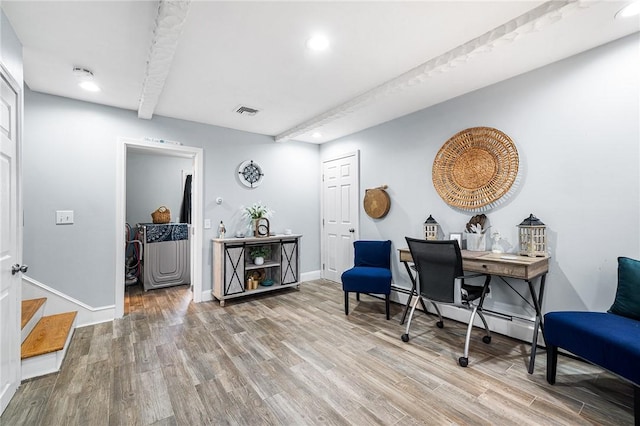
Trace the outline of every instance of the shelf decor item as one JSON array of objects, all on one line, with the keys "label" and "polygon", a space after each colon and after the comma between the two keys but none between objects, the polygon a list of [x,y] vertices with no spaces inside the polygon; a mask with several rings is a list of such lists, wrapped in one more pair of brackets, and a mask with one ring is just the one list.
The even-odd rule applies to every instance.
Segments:
[{"label": "shelf decor item", "polygon": [[252,258],[254,265],[260,265],[264,264],[265,258],[271,254],[271,250],[269,246],[264,246],[256,246],[251,248],[249,252],[250,256]]},{"label": "shelf decor item", "polygon": [[170,210],[165,206],[161,206],[153,212],[151,214],[152,220],[154,224],[163,224],[168,223],[171,221],[171,217]]},{"label": "shelf decor item", "polygon": [[241,183],[246,186],[250,188],[255,188],[261,184],[264,176],[262,169],[258,164],[252,160],[247,160],[240,164],[238,171],[238,176]]},{"label": "shelf decor item", "polygon": [[451,207],[465,211],[478,212],[488,211],[506,200],[515,190],[519,181],[519,156],[514,142],[504,133],[494,128],[486,127],[473,127],[459,132],[446,141],[435,156],[432,169],[432,178],[434,187],[442,199]]},{"label": "shelf decor item", "polygon": [[385,217],[389,211],[391,202],[388,194],[385,190],[387,189],[387,185],[383,185],[379,187],[371,189],[366,189],[363,203],[364,209],[368,216],[375,219],[379,219]]},{"label": "shelf decor item", "polygon": [[426,240],[437,240],[440,226],[434,218],[430,214],[424,223],[424,232]]},{"label": "shelf decor item", "polygon": [[244,208],[242,214],[249,222],[249,228],[250,226],[249,234],[251,234],[255,237],[265,237],[269,236],[270,230],[270,223],[268,219],[275,212],[259,202],[249,207]]},{"label": "shelf decor item", "polygon": [[486,231],[491,227],[486,225],[487,217],[483,213],[472,217],[470,221],[466,225],[466,239],[467,241],[466,246],[468,251],[486,251]]},{"label": "shelf decor item", "polygon": [[547,252],[546,235],[546,227],[543,222],[532,214],[530,216],[524,219],[518,226],[519,230],[519,254],[522,255],[531,257],[546,256]]}]

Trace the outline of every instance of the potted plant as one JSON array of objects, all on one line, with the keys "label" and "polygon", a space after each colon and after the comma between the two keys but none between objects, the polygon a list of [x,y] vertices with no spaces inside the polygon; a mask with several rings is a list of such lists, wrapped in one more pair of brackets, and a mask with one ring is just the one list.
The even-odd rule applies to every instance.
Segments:
[{"label": "potted plant", "polygon": [[252,235],[258,236],[257,229],[257,224],[260,219],[269,219],[273,214],[275,212],[264,205],[260,202],[255,203],[251,206],[243,208],[242,215],[244,219],[248,221],[248,226],[249,234]]},{"label": "potted plant", "polygon": [[466,224],[467,238],[467,250],[472,251],[486,251],[486,246],[485,233],[491,226],[486,226],[487,216],[483,214],[472,216],[470,221]]},{"label": "potted plant", "polygon": [[249,253],[252,260],[255,265],[263,265],[265,257],[269,256],[271,252],[271,248],[268,246],[264,246],[256,246],[251,248]]}]

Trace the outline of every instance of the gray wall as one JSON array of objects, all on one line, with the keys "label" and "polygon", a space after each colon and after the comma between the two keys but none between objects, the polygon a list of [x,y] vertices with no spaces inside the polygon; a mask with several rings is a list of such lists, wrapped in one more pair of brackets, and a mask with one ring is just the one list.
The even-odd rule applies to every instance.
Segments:
[{"label": "gray wall", "polygon": [[[271,227],[278,232],[286,227],[303,234],[301,268],[303,272],[319,270],[319,180],[321,159],[358,149],[361,153],[361,189],[388,184],[393,206],[386,218],[374,221],[361,211],[361,238],[390,238],[396,247],[404,247],[404,235],[421,236],[422,223],[430,213],[440,222],[445,233],[461,231],[471,216],[448,207],[437,195],[431,181],[431,166],[436,152],[449,137],[468,126],[491,126],[506,132],[518,145],[523,177],[517,193],[507,203],[488,213],[492,227],[514,244],[517,224],[531,212],[547,223],[552,257],[545,308],[605,310],[611,305],[616,287],[616,256],[640,257],[640,154],[638,33],[613,43],[322,146],[299,143],[274,144],[269,137],[161,117],[148,121],[137,119],[136,113],[27,91],[25,98],[24,175],[25,225],[24,254],[32,277],[95,307],[113,303],[114,249],[115,146],[118,137],[156,137],[205,148],[205,187],[204,218],[210,218],[214,226],[204,234],[204,289],[211,288],[210,239],[215,235],[215,224],[224,219],[229,233],[245,227],[239,220],[240,207],[260,200],[276,211]],[[260,161],[266,174],[263,185],[253,190],[240,186],[235,172],[240,162],[247,159]],[[55,209],[75,209],[77,223],[71,227],[54,226]],[[511,294],[494,285],[493,304],[518,305]],[[394,281],[409,286],[404,270],[394,263]],[[214,203],[218,195],[224,198],[222,206]]]},{"label": "gray wall", "polygon": [[[431,214],[441,224],[445,234],[461,231],[472,215],[453,210],[437,195],[432,183],[432,166],[435,155],[445,141],[459,131],[469,127],[488,126],[502,130],[514,140],[519,150],[523,179],[516,194],[505,204],[488,213],[490,224],[513,244],[517,241],[516,225],[532,212],[547,224],[552,258],[547,285],[545,309],[607,310],[615,295],[617,256],[640,258],[640,121],[639,95],[640,91],[639,36],[636,34],[562,61],[327,144],[321,146],[322,158],[356,150],[361,152],[361,189],[387,184],[393,204],[387,217],[375,221],[361,211],[360,238],[391,238],[396,248],[406,247],[404,236],[421,236],[423,221]],[[493,287],[491,303],[508,308],[522,303],[497,283]],[[405,287],[410,286],[405,272],[396,261],[393,272],[394,280]],[[516,288],[527,293],[522,284],[515,282]]]},{"label": "gray wall", "polygon": [[193,161],[189,159],[155,154],[131,152],[129,149],[127,153],[126,196],[126,220],[132,227],[139,223],[152,223],[151,213],[161,206],[165,206],[171,211],[171,222],[179,222],[183,195],[182,171],[189,172],[193,171]]},{"label": "gray wall", "polygon": [[[319,271],[319,149],[317,145],[296,142],[276,144],[271,137],[162,117],[155,117],[151,120],[139,120],[135,112],[27,91],[25,95],[24,180],[24,260],[30,267],[29,276],[91,306],[97,307],[114,304],[115,272],[115,160],[118,137],[142,138],[149,137],[181,142],[185,145],[204,148],[204,218],[210,218],[214,225],[223,219],[230,233],[243,226],[240,221],[240,207],[260,200],[276,211],[271,226],[276,232],[288,227],[303,235],[301,243],[301,272]],[[237,178],[237,166],[247,158],[260,162],[266,177],[260,187],[251,189],[241,186]],[[204,231],[203,252],[203,291],[211,288],[211,240],[216,234],[216,226]],[[55,210],[75,210],[75,225],[57,227],[54,222]],[[217,196],[225,198],[222,206],[214,203]]]}]

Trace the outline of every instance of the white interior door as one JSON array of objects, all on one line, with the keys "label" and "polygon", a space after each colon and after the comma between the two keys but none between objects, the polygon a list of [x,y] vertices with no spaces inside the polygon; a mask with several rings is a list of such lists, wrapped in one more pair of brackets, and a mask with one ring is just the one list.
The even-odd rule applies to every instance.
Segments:
[{"label": "white interior door", "polygon": [[353,265],[353,242],[359,237],[359,153],[355,152],[323,162],[322,203],[322,275],[324,279],[340,282],[341,273]]},{"label": "white interior door", "polygon": [[20,210],[18,193],[19,189],[18,157],[19,117],[20,109],[18,90],[15,85],[10,84],[8,74],[0,67],[1,96],[0,101],[0,343],[0,413],[2,413],[15,393],[20,383],[20,297],[21,273],[12,273],[13,266],[21,263],[21,233],[19,227]]}]

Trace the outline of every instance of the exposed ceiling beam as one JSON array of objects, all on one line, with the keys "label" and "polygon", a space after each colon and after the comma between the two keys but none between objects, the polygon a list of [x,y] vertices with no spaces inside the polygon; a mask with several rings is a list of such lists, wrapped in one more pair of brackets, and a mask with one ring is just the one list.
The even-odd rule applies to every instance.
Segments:
[{"label": "exposed ceiling beam", "polygon": [[142,90],[140,96],[138,110],[138,118],[151,119],[163,90],[173,59],[184,24],[191,4],[191,0],[178,1],[160,0],[155,23],[154,33],[148,56]]},{"label": "exposed ceiling beam", "polygon": [[374,101],[398,93],[423,82],[434,74],[446,72],[458,64],[466,62],[476,55],[487,53],[503,44],[510,43],[523,34],[538,30],[542,27],[561,19],[579,8],[589,6],[588,2],[571,0],[549,1],[504,24],[499,26],[488,32],[424,63],[360,95],[275,136],[274,141],[283,142],[318,129],[324,125],[349,115],[364,107]]}]

